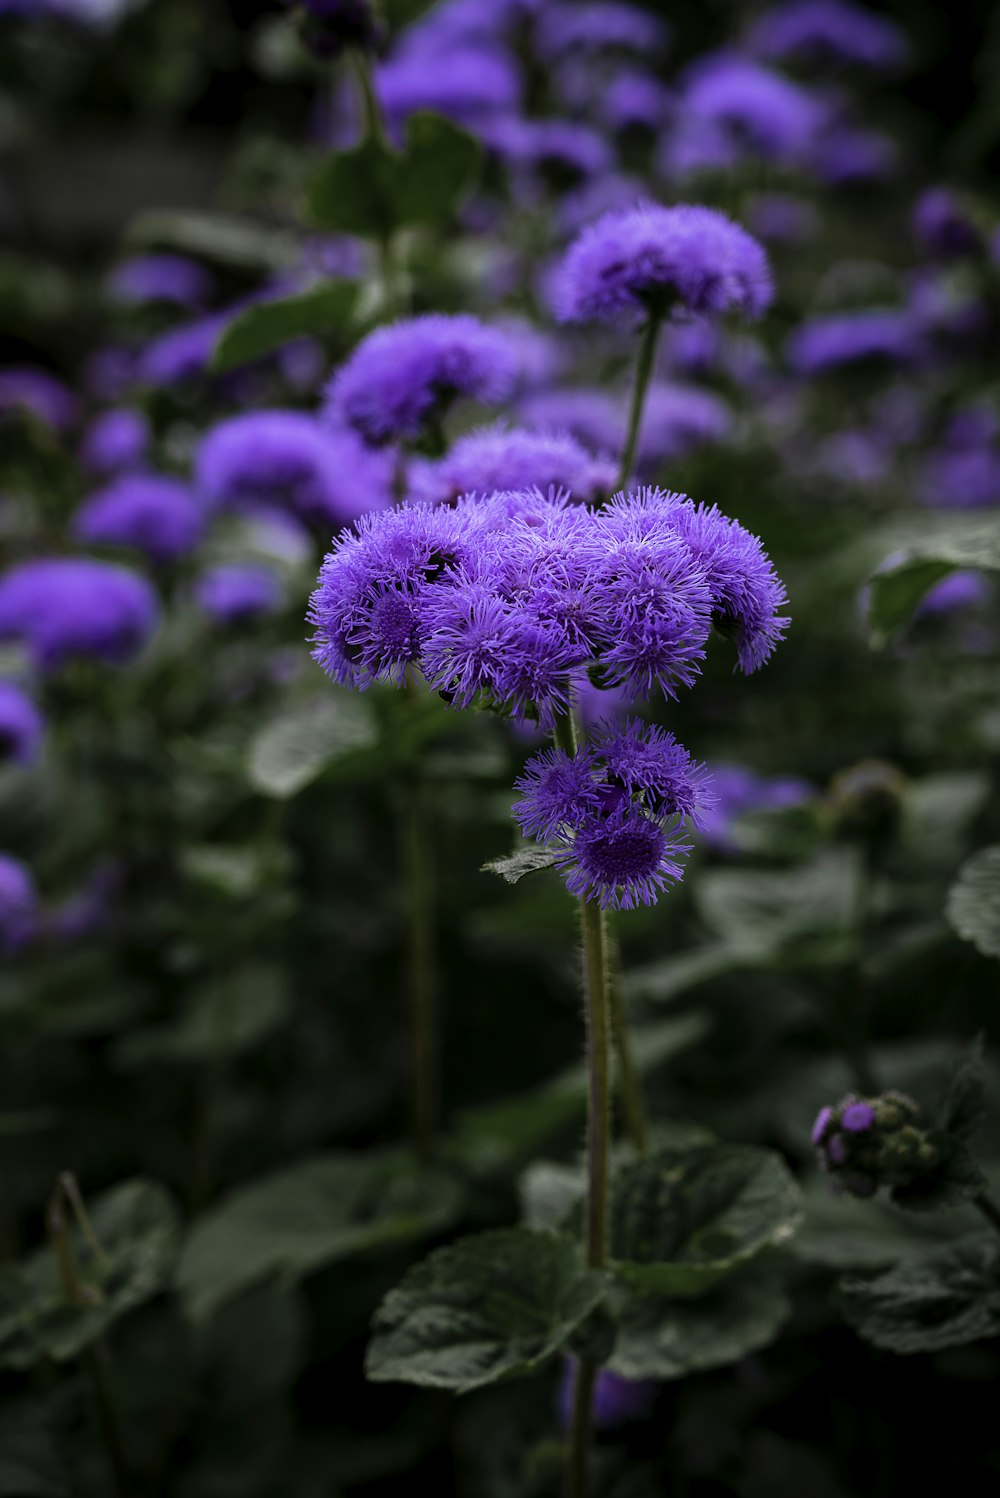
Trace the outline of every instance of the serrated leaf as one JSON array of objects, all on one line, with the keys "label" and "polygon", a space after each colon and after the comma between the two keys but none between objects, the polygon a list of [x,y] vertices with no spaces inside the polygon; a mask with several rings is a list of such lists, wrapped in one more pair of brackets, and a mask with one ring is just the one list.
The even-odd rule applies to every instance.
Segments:
[{"label": "serrated leaf", "polygon": [[437,1169],[417,1170],[411,1156],[403,1151],[320,1156],[264,1177],[228,1195],[194,1224],[185,1245],[178,1271],[178,1288],[185,1311],[196,1321],[209,1316],[220,1305],[274,1274],[291,1283],[316,1270],[360,1252],[429,1235],[446,1227],[459,1210],[458,1189],[452,1177]]},{"label": "serrated leaf", "polygon": [[443,116],[418,111],[407,120],[405,148],[400,152],[370,136],[353,150],[329,155],[314,172],[307,187],[307,212],[311,223],[323,229],[385,240],[398,229],[411,225],[440,223],[450,217],[475,182],[482,151],[475,138]]},{"label": "serrated leaf", "polygon": [[979,1134],[984,1123],[987,1109],[985,1069],[983,1055],[983,1043],[981,1035],[976,1041],[969,1056],[959,1063],[951,1079],[941,1107],[939,1127],[953,1139],[964,1145],[971,1145]]},{"label": "serrated leaf", "polygon": [[609,1365],[612,1371],[631,1379],[673,1379],[729,1364],[771,1343],[788,1314],[789,1306],[778,1266],[757,1262],[743,1268],[694,1301],[625,1290],[615,1310],[618,1332]]},{"label": "serrated leaf", "polygon": [[153,1062],[202,1062],[240,1053],[260,1041],[287,1018],[291,1009],[291,995],[287,977],[281,969],[261,965],[242,968],[192,990],[187,996],[182,1014],[173,1024],[144,1028],[122,1037],[115,1052],[120,1065],[130,1068]]},{"label": "serrated leaf", "polygon": [[1000,1242],[991,1237],[975,1237],[915,1263],[903,1264],[873,1279],[849,1278],[841,1283],[838,1300],[846,1319],[864,1339],[879,1347],[902,1354],[935,1351],[993,1336],[1000,1332]]},{"label": "serrated leaf", "polygon": [[488,861],[481,866],[481,871],[494,873],[510,884],[515,884],[526,875],[552,867],[555,860],[555,854],[543,848],[529,846],[519,849],[507,856]]},{"label": "serrated leaf", "polygon": [[139,1179],[121,1184],[87,1205],[91,1223],[102,1253],[74,1226],[70,1229],[80,1281],[88,1300],[78,1305],[67,1296],[52,1249],[46,1247],[20,1267],[6,1266],[0,1272],[0,1367],[25,1369],[46,1357],[62,1362],[77,1355],[118,1319],[165,1288],[173,1272],[179,1245],[179,1219],[169,1192],[155,1183]]},{"label": "serrated leaf", "polygon": [[436,1251],[409,1271],[376,1312],[366,1363],[367,1376],[374,1381],[398,1381],[465,1392],[499,1380],[531,1374],[559,1352],[606,1297],[604,1277],[585,1271],[578,1243],[568,1236],[508,1228],[478,1234]]},{"label": "serrated leaf", "polygon": [[262,794],[278,799],[287,799],[295,796],[339,759],[375,744],[378,736],[377,723],[371,708],[358,695],[334,690],[288,709],[258,732],[252,742],[249,757],[249,779],[254,788]]},{"label": "serrated leaf", "polygon": [[946,909],[949,921],[962,938],[973,943],[985,956],[1000,957],[1000,845],[981,850],[965,863],[949,892]]},{"label": "serrated leaf", "polygon": [[913,1216],[884,1199],[861,1200],[849,1194],[835,1191],[828,1176],[823,1174],[811,1177],[803,1186],[804,1221],[791,1243],[791,1251],[801,1260],[841,1270],[880,1269],[924,1256],[928,1251],[969,1233],[976,1227],[977,1215],[970,1207],[960,1206],[938,1213]]},{"label": "serrated leaf", "polygon": [[298,337],[319,335],[344,330],[351,321],[359,295],[358,284],[342,280],[327,283],[290,297],[259,302],[243,310],[222,330],[211,361],[212,372],[224,373],[265,356]]},{"label": "serrated leaf", "polygon": [[710,1145],[688,1150],[658,1148],[614,1170],[609,1203],[610,1256],[615,1274],[638,1288],[659,1294],[699,1295],[764,1249],[789,1241],[803,1217],[801,1192],[781,1158],[773,1151],[742,1145]]},{"label": "serrated leaf", "polygon": [[909,542],[870,578],[868,590],[868,613],[872,643],[878,648],[886,646],[904,629],[918,606],[936,584],[955,570],[969,568],[1000,571],[1000,530],[995,523],[966,525],[956,524],[951,529]]},{"label": "serrated leaf", "polygon": [[757,965],[775,963],[794,967],[838,964],[844,960],[852,930],[855,864],[848,850],[831,850],[809,863],[783,871],[726,869],[704,871],[696,884],[695,897],[705,921],[723,940],[728,950]]}]

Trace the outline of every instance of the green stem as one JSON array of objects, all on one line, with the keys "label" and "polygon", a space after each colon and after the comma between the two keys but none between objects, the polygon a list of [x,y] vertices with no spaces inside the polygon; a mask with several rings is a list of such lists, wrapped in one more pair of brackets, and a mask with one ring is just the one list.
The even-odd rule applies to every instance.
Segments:
[{"label": "green stem", "polygon": [[574,1375],[568,1479],[569,1498],[586,1498],[591,1415],[598,1366],[591,1360],[585,1357],[577,1362]]},{"label": "green stem", "polygon": [[[374,87],[368,55],[360,50],[353,52],[354,68],[359,87],[366,136],[387,149],[391,148],[380,103]],[[380,268],[388,311],[392,319],[401,316],[403,311],[403,297],[396,254],[395,236],[390,231],[380,238],[378,246]]]},{"label": "green stem", "polygon": [[618,1094],[628,1135],[634,1147],[641,1153],[647,1151],[649,1140],[649,1119],[641,1081],[635,1063],[621,981],[621,967],[619,947],[609,923],[608,934],[609,998],[617,1067]]},{"label": "green stem", "polygon": [[971,1198],[973,1203],[996,1231],[1000,1234],[1000,1208],[986,1192],[980,1192]]},{"label": "green stem", "polygon": [[[99,1339],[81,1353],[80,1360],[90,1382],[102,1435],[110,1466],[116,1498],[128,1498],[129,1488],[121,1425],[105,1345]],[[76,1305],[87,1305],[88,1298],[80,1279],[65,1213],[65,1200],[69,1200],[80,1221],[86,1236],[99,1248],[86,1215],[75,1179],[70,1175],[63,1175],[57,1182],[49,1202],[47,1214],[49,1230],[60,1276],[68,1299]]]},{"label": "green stem", "polygon": [[619,489],[625,488],[632,473],[636,452],[647,390],[653,368],[662,320],[659,315],[651,312],[643,331],[634,377],[626,438],[617,483]]},{"label": "green stem", "polygon": [[[419,1162],[425,1163],[430,1159],[439,1118],[439,1079],[438,1014],[435,953],[433,879],[426,786],[415,774],[403,784],[401,827],[403,878],[406,913],[406,981],[412,1056],[411,1063],[410,1123],[413,1146]],[[407,694],[415,707],[417,688],[415,680],[407,678]]]}]

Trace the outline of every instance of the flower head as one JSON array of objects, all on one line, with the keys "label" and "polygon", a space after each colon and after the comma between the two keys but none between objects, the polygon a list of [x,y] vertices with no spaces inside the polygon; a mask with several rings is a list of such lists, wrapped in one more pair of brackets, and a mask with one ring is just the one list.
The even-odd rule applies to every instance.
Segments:
[{"label": "flower head", "polygon": [[574,53],[605,58],[609,52],[631,53],[644,58],[662,53],[669,38],[669,29],[664,21],[647,10],[616,0],[573,0],[572,4],[564,0],[549,0],[540,12],[535,31],[535,42],[539,56],[549,61]]},{"label": "flower head", "polygon": [[521,88],[519,71],[512,57],[501,43],[486,45],[471,39],[436,51],[431,62],[422,47],[400,52],[379,68],[376,75],[377,92],[388,119],[396,128],[412,113],[418,110],[432,110],[465,125],[474,126],[496,115],[513,113],[519,107]]},{"label": "flower head", "polygon": [[28,766],[37,758],[44,731],[43,719],[33,701],[14,682],[0,680],[0,762],[5,761]]},{"label": "flower head", "polygon": [[463,396],[489,404],[501,402],[512,392],[518,372],[516,354],[504,334],[465,314],[427,314],[376,329],[362,342],[335,376],[328,389],[326,414],[336,422],[346,422],[375,446],[396,439],[414,440],[422,435],[429,423],[439,419],[453,399]]},{"label": "flower head", "polygon": [[190,489],[180,481],[155,474],[135,473],[120,476],[111,485],[88,498],[73,517],[73,534],[81,540],[93,544],[132,548],[141,551],[153,562],[162,564],[174,561],[194,550],[203,537],[206,521],[204,509]]},{"label": "flower head", "polygon": [[662,206],[645,202],[629,210],[612,210],[586,229],[570,247],[563,262],[555,298],[557,315],[565,322],[616,321],[623,316],[653,313],[660,316],[677,307],[696,314],[717,315],[733,310],[749,317],[760,316],[772,298],[772,281],[767,256],[760,243],[720,211],[696,205]]},{"label": "flower head", "polygon": [[0,420],[11,414],[26,414],[54,431],[61,432],[73,426],[78,419],[79,409],[77,399],[63,383],[45,370],[31,366],[9,366],[0,370]]},{"label": "flower head", "polygon": [[766,12],[752,29],[749,40],[751,48],[760,55],[773,59],[791,59],[823,64],[851,64],[879,71],[894,70],[906,62],[909,52],[906,36],[894,22],[848,0],[788,0]]},{"label": "flower head", "polygon": [[33,560],[19,564],[0,577],[0,638],[19,638],[28,645],[40,669],[51,671],[73,656],[93,657],[111,664],[124,664],[140,651],[152,633],[157,621],[157,601],[148,581],[130,569],[90,558],[59,557]]},{"label": "flower head", "polygon": [[138,374],[141,382],[151,387],[168,389],[189,384],[204,376],[220,334],[225,324],[225,317],[215,315],[203,317],[167,331],[150,342],[143,350],[138,363]]},{"label": "flower head", "polygon": [[186,257],[164,253],[138,256],[123,262],[112,271],[106,282],[106,294],[116,302],[137,305],[160,302],[187,308],[196,308],[208,302],[213,290],[213,278],[201,264]]},{"label": "flower head", "polygon": [[534,431],[498,425],[463,435],[423,479],[430,497],[451,501],[463,494],[540,489],[544,494],[551,488],[567,490],[577,499],[586,503],[613,490],[617,466],[610,458],[594,457],[583,445],[568,434],[551,431]]},{"label": "flower head", "polygon": [[906,312],[890,308],[877,308],[831,314],[806,322],[793,334],[788,343],[788,360],[795,372],[806,375],[817,375],[848,366],[869,365],[912,365],[922,354],[921,340],[912,320]]},{"label": "flower head", "polygon": [[282,604],[281,580],[275,570],[262,563],[220,563],[205,570],[196,581],[194,591],[195,601],[202,610],[221,624],[230,625],[276,611]]},{"label": "flower head", "polygon": [[7,854],[0,853],[0,949],[10,956],[31,939],[37,924],[37,896],[31,873],[21,861]]},{"label": "flower head", "polygon": [[913,228],[918,244],[931,255],[944,259],[958,258],[979,253],[985,248],[983,234],[966,206],[957,194],[945,187],[934,187],[922,194],[915,206],[913,216]]},{"label": "flower head", "polygon": [[95,417],[85,431],[80,452],[81,462],[93,473],[108,475],[142,467],[150,446],[151,435],[148,419],[139,411],[126,406],[102,412]]},{"label": "flower head", "polygon": [[825,123],[826,111],[815,95],[778,72],[736,54],[720,54],[708,58],[691,69],[677,109],[675,131],[666,139],[664,164],[671,175],[684,175],[704,168],[730,168],[749,155],[784,164],[798,163]]}]

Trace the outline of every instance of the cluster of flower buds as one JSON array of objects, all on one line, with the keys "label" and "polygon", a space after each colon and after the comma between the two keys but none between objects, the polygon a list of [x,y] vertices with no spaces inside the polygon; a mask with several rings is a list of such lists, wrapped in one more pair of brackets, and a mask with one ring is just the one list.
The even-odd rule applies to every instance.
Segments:
[{"label": "cluster of flower buds", "polygon": [[904,1188],[941,1165],[941,1151],[925,1130],[916,1126],[919,1108],[912,1099],[897,1091],[889,1091],[869,1100],[850,1093],[833,1106],[820,1109],[811,1134],[824,1169],[832,1175],[837,1188],[860,1198],[871,1198],[881,1186]]},{"label": "cluster of flower buds", "polygon": [[877,847],[895,839],[901,822],[906,779],[894,765],[878,760],[867,760],[840,772],[831,783],[828,804],[835,832],[847,840],[865,843]]}]

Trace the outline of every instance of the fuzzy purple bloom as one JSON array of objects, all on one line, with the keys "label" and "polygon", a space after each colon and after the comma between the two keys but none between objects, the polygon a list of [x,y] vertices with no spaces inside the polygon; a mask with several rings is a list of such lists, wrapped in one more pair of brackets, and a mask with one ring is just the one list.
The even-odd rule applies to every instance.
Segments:
[{"label": "fuzzy purple bloom", "polygon": [[889,308],[874,308],[833,314],[815,318],[801,325],[788,339],[787,352],[790,365],[799,374],[812,376],[847,367],[868,364],[909,366],[918,361],[924,352],[923,345],[912,319],[905,311]]},{"label": "fuzzy purple bloom", "polygon": [[194,591],[195,601],[202,610],[223,625],[235,624],[273,612],[281,607],[283,596],[280,578],[272,568],[259,563],[222,563],[207,569],[196,580]]},{"label": "fuzzy purple bloom", "polygon": [[0,421],[9,414],[26,414],[56,432],[62,432],[72,427],[79,418],[79,404],[72,392],[58,379],[43,369],[27,366],[10,366],[0,369]]},{"label": "fuzzy purple bloom", "polygon": [[202,539],[206,526],[205,511],[191,490],[181,481],[153,473],[134,473],[120,476],[109,486],[86,499],[73,518],[72,532],[78,539],[91,544],[133,548],[142,552],[156,565],[173,562],[193,551]]},{"label": "fuzzy purple bloom", "polygon": [[552,178],[557,185],[564,186],[610,172],[614,164],[613,152],[600,135],[589,127],[572,121],[557,119],[529,120],[512,116],[500,118],[483,127],[481,134],[486,145],[511,168]]},{"label": "fuzzy purple bloom", "polygon": [[922,194],[915,206],[913,216],[913,228],[916,239],[921,248],[929,254],[942,259],[960,258],[981,252],[984,247],[983,236],[966,207],[952,190],[945,187],[934,187]]},{"label": "fuzzy purple bloom", "polygon": [[943,579],[932,588],[919,605],[917,611],[917,616],[938,616],[969,608],[980,607],[989,602],[993,595],[992,589],[983,574],[969,570],[958,570]]},{"label": "fuzzy purple bloom", "polygon": [[765,777],[742,765],[718,763],[710,766],[716,800],[700,829],[709,846],[728,853],[738,852],[738,845],[733,836],[732,823],[747,812],[777,810],[800,805],[812,797],[814,788],[806,781],[792,776]]},{"label": "fuzzy purple bloom", "polygon": [[875,1121],[875,1111],[871,1105],[862,1101],[849,1104],[842,1112],[840,1122],[841,1128],[847,1132],[853,1134],[864,1133],[871,1129]]},{"label": "fuzzy purple bloom", "polygon": [[24,766],[30,765],[37,759],[44,732],[44,723],[42,717],[34,703],[19,686],[12,682],[0,680],[0,760]]},{"label": "fuzzy purple bloom", "polygon": [[533,431],[499,425],[467,434],[458,440],[443,460],[432,466],[420,481],[420,496],[447,502],[466,494],[538,488],[544,493],[551,488],[567,490],[576,500],[588,502],[610,493],[614,489],[617,466],[611,458],[596,457],[570,435],[552,431]]},{"label": "fuzzy purple bloom", "polygon": [[1000,504],[1000,451],[991,446],[979,445],[966,448],[945,447],[928,455],[917,478],[917,493],[923,503],[938,508],[972,509],[990,507]]},{"label": "fuzzy purple bloom", "polygon": [[645,58],[662,53],[669,40],[669,29],[664,21],[647,10],[613,0],[571,0],[549,0],[539,14],[535,30],[535,44],[539,57],[550,62],[574,52],[603,58],[610,52],[624,52]]},{"label": "fuzzy purple bloom", "polygon": [[11,956],[30,940],[36,929],[38,902],[33,879],[27,867],[20,861],[7,854],[0,853],[0,950]]},{"label": "fuzzy purple bloom", "polygon": [[92,657],[110,664],[126,664],[142,649],[156,626],[158,612],[155,594],[146,579],[128,568],[85,557],[59,557],[33,560],[19,564],[0,577],[0,638],[22,639],[29,647],[39,668],[52,672],[73,656]]},{"label": "fuzzy purple bloom", "polygon": [[826,110],[814,94],[779,73],[743,57],[720,53],[696,65],[689,74],[677,108],[675,130],[665,143],[663,164],[669,176],[686,175],[699,170],[731,168],[749,155],[788,165],[800,163],[810,143],[814,141],[826,122]]},{"label": "fuzzy purple bloom", "polygon": [[229,418],[212,429],[203,440],[197,453],[196,472],[198,488],[212,506],[249,509],[278,508],[319,529],[332,530],[389,503],[390,469],[382,456],[370,453],[351,431],[333,431],[309,413],[287,410],[260,410]]},{"label": "fuzzy purple bloom", "polygon": [[518,373],[516,353],[505,335],[467,314],[427,314],[376,329],[355,350],[328,387],[326,413],[329,418],[349,424],[376,446],[398,438],[415,440],[441,415],[452,400],[460,395],[491,405],[505,400],[513,390]]},{"label": "fuzzy purple bloom", "polygon": [[717,315],[733,310],[749,317],[759,316],[770,302],[773,290],[768,258],[761,245],[733,221],[714,209],[681,204],[669,208],[647,202],[625,211],[611,211],[585,230],[565,254],[555,298],[557,316],[564,322],[612,321],[653,312],[659,316],[676,307],[701,315]]},{"label": "fuzzy purple bloom", "polygon": [[832,1119],[832,1111],[829,1106],[825,1106],[819,1111],[811,1131],[811,1141],[814,1146],[819,1147],[825,1136]]},{"label": "fuzzy purple bloom", "polygon": [[84,434],[80,454],[83,465],[92,472],[103,475],[110,475],[141,467],[147,456],[151,440],[151,434],[148,420],[140,411],[126,407],[101,412],[91,421]]},{"label": "fuzzy purple bloom", "polygon": [[[592,1415],[595,1428],[599,1430],[616,1430],[628,1424],[645,1419],[650,1412],[657,1393],[657,1384],[650,1380],[631,1380],[602,1367],[598,1372],[594,1389]],[[557,1410],[561,1427],[564,1431],[570,1428],[572,1417],[573,1389],[576,1363],[568,1358],[564,1365],[557,1396]]]},{"label": "fuzzy purple bloom", "polygon": [[811,142],[805,164],[828,186],[836,188],[863,187],[891,180],[897,165],[898,155],[894,142],[886,135],[878,131],[862,129],[841,123],[819,133],[815,140]]},{"label": "fuzzy purple bloom", "polygon": [[444,115],[466,126],[475,126],[495,116],[514,113],[519,108],[521,88],[519,71],[513,59],[502,46],[470,44],[436,53],[431,67],[423,50],[400,52],[376,71],[376,88],[387,117],[396,129],[410,114],[419,110],[430,110]]},{"label": "fuzzy purple bloom", "polygon": [[822,64],[852,64],[880,71],[892,71],[904,65],[909,57],[909,45],[903,32],[895,23],[849,0],[790,0],[766,12],[750,31],[749,45],[757,54],[773,59],[791,59]]},{"label": "fuzzy purple bloom", "polygon": [[636,70],[617,73],[608,85],[601,101],[601,117],[612,130],[624,132],[640,131],[650,135],[656,135],[667,123],[673,104],[673,94],[658,78]]},{"label": "fuzzy purple bloom", "polygon": [[148,344],[141,354],[138,365],[138,374],[141,382],[155,388],[171,388],[188,384],[204,376],[219,337],[229,318],[229,314],[201,318],[165,332]]},{"label": "fuzzy purple bloom", "polygon": [[207,303],[214,289],[213,277],[202,265],[186,257],[165,253],[139,256],[125,261],[113,270],[106,281],[106,292],[111,299],[124,304],[137,305],[159,302],[195,309]]}]

